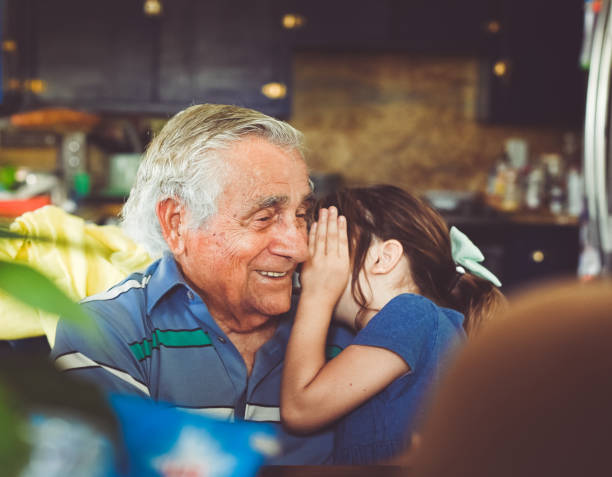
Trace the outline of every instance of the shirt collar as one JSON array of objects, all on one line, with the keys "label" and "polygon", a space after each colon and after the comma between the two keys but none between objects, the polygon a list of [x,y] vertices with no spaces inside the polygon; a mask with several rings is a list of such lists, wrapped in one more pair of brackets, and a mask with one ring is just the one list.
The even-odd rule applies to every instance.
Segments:
[{"label": "shirt collar", "polygon": [[298,295],[293,294],[291,298],[291,307],[289,311],[275,318],[279,320],[277,328],[272,339],[262,347],[267,354],[279,356],[281,360],[284,356],[293,324],[299,298]]},{"label": "shirt collar", "polygon": [[293,321],[293,317],[294,309],[287,313],[274,318],[279,320],[277,328],[273,337],[263,344],[257,352],[252,376],[257,377],[262,370],[261,365],[265,362],[265,373],[268,373],[272,366],[279,364],[284,358]]},{"label": "shirt collar", "polygon": [[189,288],[173,256],[170,252],[165,252],[160,260],[153,265],[150,269],[151,277],[147,285],[147,313],[150,314],[152,310],[161,298],[174,288],[178,286]]}]

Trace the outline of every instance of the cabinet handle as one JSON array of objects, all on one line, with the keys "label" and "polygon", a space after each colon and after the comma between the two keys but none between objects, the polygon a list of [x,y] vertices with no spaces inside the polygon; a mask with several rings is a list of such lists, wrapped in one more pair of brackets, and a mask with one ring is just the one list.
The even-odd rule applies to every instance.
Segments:
[{"label": "cabinet handle", "polygon": [[545,257],[544,251],[540,250],[535,250],[531,253],[530,257],[532,261],[536,263],[540,263],[544,261]]}]

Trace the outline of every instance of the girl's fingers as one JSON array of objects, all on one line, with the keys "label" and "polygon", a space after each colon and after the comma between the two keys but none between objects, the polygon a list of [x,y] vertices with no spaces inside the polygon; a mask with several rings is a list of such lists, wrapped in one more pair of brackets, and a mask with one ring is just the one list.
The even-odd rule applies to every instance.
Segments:
[{"label": "girl's fingers", "polygon": [[310,257],[314,256],[315,250],[316,231],[317,227],[317,222],[314,222],[311,226],[309,231],[308,242],[308,248]]},{"label": "girl's fingers", "polygon": [[332,255],[336,256],[338,252],[338,213],[336,207],[329,207],[327,238],[326,243],[326,253]]},{"label": "girl's fingers", "polygon": [[325,207],[319,210],[319,217],[318,224],[316,229],[315,250],[315,254],[321,254],[325,255],[326,251],[327,221],[328,223],[328,211]]},{"label": "girl's fingers", "polygon": [[347,224],[344,216],[338,216],[338,211],[336,207],[332,206],[328,209],[323,207],[319,211],[318,221],[311,226],[309,233],[308,246],[310,255],[330,255],[343,257],[348,254]]},{"label": "girl's fingers", "polygon": [[347,222],[345,216],[340,216],[338,219],[338,249],[340,257],[348,257],[349,253],[348,248],[348,241]]}]

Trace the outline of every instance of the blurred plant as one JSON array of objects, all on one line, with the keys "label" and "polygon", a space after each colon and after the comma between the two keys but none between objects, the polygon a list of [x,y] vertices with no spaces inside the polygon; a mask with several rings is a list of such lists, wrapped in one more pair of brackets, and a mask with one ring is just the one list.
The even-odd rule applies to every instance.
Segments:
[{"label": "blurred plant", "polygon": [[60,316],[81,326],[88,322],[88,316],[81,308],[69,298],[49,279],[41,273],[26,265],[14,262],[0,261],[0,289],[13,297],[26,304]]},{"label": "blurred plant", "polygon": [[[0,290],[25,304],[60,316],[87,331],[90,322],[87,314],[48,278],[40,272],[22,263],[0,260]],[[17,410],[27,404],[28,399],[20,389],[15,389],[14,383],[6,376],[8,358],[4,355],[0,368],[0,461],[3,467],[2,475],[17,476],[27,463],[30,452],[30,446],[25,437],[27,431],[23,412]],[[57,246],[84,247],[62,241],[56,241],[43,237],[27,236],[13,232],[4,226],[0,226],[0,238],[52,242]],[[30,380],[35,379],[31,374],[32,368],[20,357],[21,373]],[[48,387],[39,381],[31,384],[39,386],[42,391],[41,395],[47,396]]]},{"label": "blurred plant", "polygon": [[19,475],[19,471],[24,467],[27,462],[30,452],[30,448],[23,435],[24,431],[24,421],[22,415],[15,413],[15,398],[5,387],[0,381],[0,460],[3,466],[3,474],[9,476]]},{"label": "blurred plant", "polygon": [[101,391],[93,384],[59,372],[50,361],[41,356],[11,352],[4,356],[0,365],[0,460],[2,467],[0,474],[4,477],[56,477],[66,475],[77,475],[85,477],[117,475],[104,471],[112,462],[110,456],[104,453],[105,447],[110,448],[111,442],[117,444],[120,438],[119,424]]}]

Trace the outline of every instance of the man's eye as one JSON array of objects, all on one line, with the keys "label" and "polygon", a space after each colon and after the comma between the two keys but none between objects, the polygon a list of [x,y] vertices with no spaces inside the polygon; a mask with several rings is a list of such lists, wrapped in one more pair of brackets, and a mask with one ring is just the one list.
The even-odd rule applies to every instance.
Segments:
[{"label": "man's eye", "polygon": [[270,220],[272,218],[269,216],[264,216],[256,218],[256,221],[261,222],[265,222]]}]

